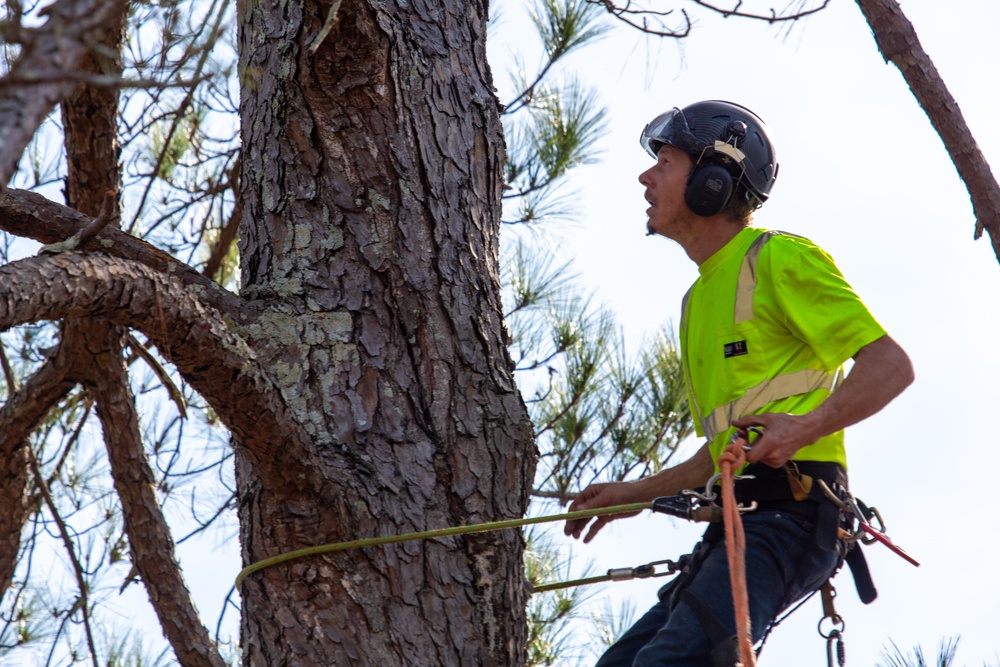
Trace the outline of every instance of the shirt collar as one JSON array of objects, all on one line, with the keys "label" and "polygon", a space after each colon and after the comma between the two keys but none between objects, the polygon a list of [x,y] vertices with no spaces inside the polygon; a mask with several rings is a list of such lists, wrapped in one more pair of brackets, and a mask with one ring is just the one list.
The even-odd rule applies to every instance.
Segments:
[{"label": "shirt collar", "polygon": [[732,258],[743,256],[756,238],[766,230],[753,227],[748,227],[743,229],[726,244],[698,267],[699,273],[703,278],[707,278],[720,267],[728,263]]}]

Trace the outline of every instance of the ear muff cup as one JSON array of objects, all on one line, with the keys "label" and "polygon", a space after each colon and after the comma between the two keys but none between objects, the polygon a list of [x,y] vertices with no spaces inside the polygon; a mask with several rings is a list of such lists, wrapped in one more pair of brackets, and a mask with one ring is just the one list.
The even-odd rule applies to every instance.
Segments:
[{"label": "ear muff cup", "polygon": [[734,192],[735,184],[733,177],[725,167],[717,164],[708,164],[695,167],[689,177],[685,193],[685,203],[697,216],[708,217],[718,214],[726,208]]}]

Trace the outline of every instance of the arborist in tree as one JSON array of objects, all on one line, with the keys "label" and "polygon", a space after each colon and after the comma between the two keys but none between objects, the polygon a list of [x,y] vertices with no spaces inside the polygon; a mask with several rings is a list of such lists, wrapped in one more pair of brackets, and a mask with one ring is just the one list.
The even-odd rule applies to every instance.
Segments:
[{"label": "arborist in tree", "polygon": [[[747,453],[746,478],[735,483],[738,503],[756,509],[741,515],[746,537],[746,576],[753,641],[757,642],[782,610],[824,584],[842,564],[850,545],[844,541],[842,510],[817,490],[824,486],[843,494],[847,489],[844,428],[877,413],[913,381],[912,366],[906,354],[878,323],[825,252],[805,238],[750,226],[752,213],[767,200],[779,168],[764,121],[748,109],[726,101],[703,101],[659,115],[642,130],[641,144],[657,163],[639,176],[649,203],[647,232],[675,240],[698,266],[699,276],[683,300],[680,333],[683,363],[696,432],[708,440],[693,457],[678,465],[635,481],[590,485],[573,500],[571,511],[648,501],[703,486],[719,470],[717,458],[737,433],[760,432]],[[711,524],[680,575],[659,592],[659,601],[599,660],[599,667],[669,665],[673,667],[731,666],[736,662],[734,608],[725,548],[716,524]],[[591,518],[567,521],[565,533],[579,539]],[[616,515],[595,518],[583,541],[590,541]],[[866,577],[860,548],[848,560],[856,579]],[[869,581],[858,585],[863,599],[875,597]],[[855,360],[850,373],[843,378],[843,363]]]}]

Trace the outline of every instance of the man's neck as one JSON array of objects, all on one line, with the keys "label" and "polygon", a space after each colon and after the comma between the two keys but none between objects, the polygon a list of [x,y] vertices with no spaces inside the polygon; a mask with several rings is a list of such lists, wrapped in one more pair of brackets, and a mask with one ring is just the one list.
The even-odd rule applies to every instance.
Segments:
[{"label": "man's neck", "polygon": [[694,232],[689,238],[679,242],[691,260],[700,266],[713,255],[720,250],[746,227],[742,224],[734,222],[729,218],[720,215],[702,219]]}]

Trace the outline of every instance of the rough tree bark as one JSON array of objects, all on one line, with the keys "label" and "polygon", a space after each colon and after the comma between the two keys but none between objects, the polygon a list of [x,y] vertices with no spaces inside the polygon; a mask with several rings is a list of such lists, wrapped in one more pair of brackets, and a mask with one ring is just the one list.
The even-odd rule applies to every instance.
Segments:
[{"label": "rough tree bark", "polygon": [[[316,449],[320,486],[303,485],[295,468],[264,489],[260,474],[238,451],[237,467],[244,560],[248,563],[298,547],[521,515],[525,511],[535,458],[529,421],[512,379],[503,333],[496,257],[504,143],[485,55],[486,3],[344,1],[331,22],[326,2],[241,3],[239,25],[241,58],[244,215],[240,241],[243,296],[267,307],[264,316],[244,333],[266,367],[273,368],[284,397]],[[334,555],[265,570],[244,582],[243,646],[250,664],[515,664],[523,662],[525,591],[519,535],[508,533]],[[320,44],[317,39],[326,22],[331,29]]]},{"label": "rough tree bark", "polygon": [[980,150],[958,106],[930,58],[921,46],[914,27],[905,16],[895,0],[856,0],[871,29],[880,52],[887,63],[892,62],[899,69],[916,99],[939,135],[970,195],[976,220],[975,238],[979,239],[984,229],[988,232],[997,257],[1000,262],[1000,186]]},{"label": "rough tree bark", "polygon": [[[502,320],[497,259],[504,142],[485,52],[486,2],[413,2],[293,0],[279,3],[241,2],[238,9],[242,97],[241,224],[242,295],[236,296],[147,244],[109,227],[75,251],[32,258],[0,267],[0,328],[43,319],[76,320],[66,337],[87,317],[107,320],[88,350],[109,373],[102,381],[89,373],[106,427],[134,435],[130,396],[103,381],[124,384],[114,325],[142,331],[233,432],[243,555],[246,564],[298,548],[337,541],[521,516],[526,510],[536,454],[528,415],[514,383]],[[247,577],[242,587],[242,645],[245,664],[514,665],[524,663],[526,585],[523,578],[521,535],[510,531],[310,558],[273,567]],[[0,193],[0,227],[47,243],[65,239],[90,218],[25,192]],[[106,438],[124,504],[155,511],[155,497],[128,492],[149,484],[135,437]],[[0,414],[7,423],[26,424],[46,406],[12,399]],[[0,118],[0,136],[22,137],[30,124],[23,116]],[[56,400],[66,378],[48,369],[48,400]],[[25,94],[25,88],[12,83],[7,95]]]}]

